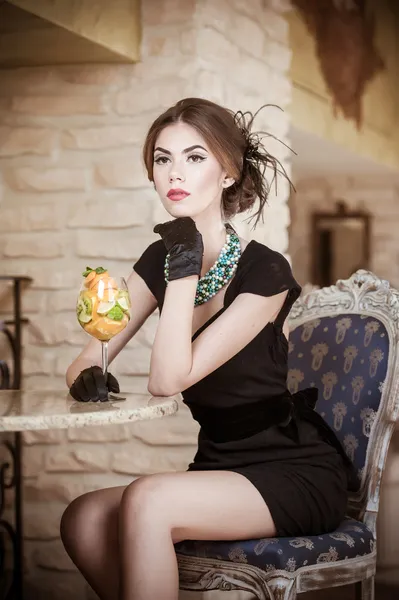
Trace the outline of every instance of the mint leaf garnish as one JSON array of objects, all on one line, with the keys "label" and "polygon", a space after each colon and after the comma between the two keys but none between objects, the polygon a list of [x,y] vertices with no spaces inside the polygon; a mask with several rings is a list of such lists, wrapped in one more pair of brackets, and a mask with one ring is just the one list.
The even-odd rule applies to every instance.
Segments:
[{"label": "mint leaf garnish", "polygon": [[95,271],[97,275],[98,274],[101,274],[107,272],[107,269],[105,269],[102,267],[98,267],[95,269],[90,268],[92,267],[87,266],[85,271],[82,274],[83,277],[87,277],[91,272]]},{"label": "mint leaf garnish", "polygon": [[117,305],[109,311],[106,316],[111,319],[117,321],[121,321],[123,318],[124,314],[123,310]]}]

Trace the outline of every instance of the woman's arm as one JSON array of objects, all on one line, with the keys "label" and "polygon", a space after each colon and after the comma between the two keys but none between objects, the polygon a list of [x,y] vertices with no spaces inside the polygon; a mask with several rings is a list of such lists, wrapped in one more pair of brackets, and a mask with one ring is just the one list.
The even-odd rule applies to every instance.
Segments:
[{"label": "woman's arm", "polygon": [[172,391],[179,387],[180,376],[189,373],[192,367],[191,343],[194,304],[198,276],[190,276],[169,282],[166,291],[161,316],[158,325],[152,349],[148,390],[153,396],[172,395],[176,392]]},{"label": "woman's arm", "polygon": [[[169,396],[179,393],[205,377],[230,359],[255,338],[269,322],[273,322],[282,308],[287,295],[287,291],[268,297],[250,293],[241,293],[225,311],[199,335],[192,344],[192,321],[197,277],[190,277],[169,283],[166,294],[161,318],[157,331],[152,352],[149,384],[148,389],[151,394]],[[286,325],[283,330],[287,332]]]},{"label": "woman's arm", "polygon": [[[132,304],[131,311],[131,318],[126,328],[109,342],[109,363],[111,363],[130,339],[134,336],[144,323],[157,307],[157,302],[144,281],[134,270],[132,272],[127,281],[129,291]],[[69,388],[77,377],[85,368],[96,365],[101,366],[101,345],[99,341],[93,338],[68,368],[66,375],[66,381]]]}]

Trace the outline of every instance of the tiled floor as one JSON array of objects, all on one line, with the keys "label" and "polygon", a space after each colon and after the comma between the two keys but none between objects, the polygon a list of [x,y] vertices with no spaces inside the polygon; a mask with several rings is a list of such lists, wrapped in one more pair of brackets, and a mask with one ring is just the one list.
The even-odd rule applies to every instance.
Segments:
[{"label": "tiled floor", "polygon": [[[355,591],[354,586],[344,586],[342,587],[298,595],[298,600],[355,600]],[[399,597],[399,588],[387,587],[377,583],[376,587],[375,600],[397,600]]]}]

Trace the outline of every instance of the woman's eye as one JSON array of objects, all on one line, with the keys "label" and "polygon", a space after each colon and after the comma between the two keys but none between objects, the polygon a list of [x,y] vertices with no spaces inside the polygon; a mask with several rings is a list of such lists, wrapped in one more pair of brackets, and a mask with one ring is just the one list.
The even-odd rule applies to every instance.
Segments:
[{"label": "woman's eye", "polygon": [[167,164],[165,163],[169,160],[168,157],[164,156],[159,156],[154,159],[154,163],[160,165]]},{"label": "woman's eye", "polygon": [[188,158],[189,162],[191,160],[192,162],[197,163],[201,162],[207,159],[206,158],[206,157],[199,155],[190,155]]}]

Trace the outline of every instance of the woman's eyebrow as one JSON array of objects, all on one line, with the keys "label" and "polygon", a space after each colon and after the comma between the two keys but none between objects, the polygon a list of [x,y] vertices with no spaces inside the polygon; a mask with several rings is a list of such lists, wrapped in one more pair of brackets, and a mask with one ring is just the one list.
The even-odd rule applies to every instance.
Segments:
[{"label": "woman's eyebrow", "polygon": [[184,150],[183,149],[183,153],[187,153],[195,149],[199,148],[207,152],[206,148],[198,144],[196,144],[194,145],[189,147]]},{"label": "woman's eyebrow", "polygon": [[[187,153],[195,149],[199,148],[205,151],[205,152],[209,152],[204,147],[198,144],[193,145],[183,150],[183,153]],[[161,152],[165,154],[169,155],[173,154],[170,151],[158,146],[154,149],[154,153],[157,151]]]}]

